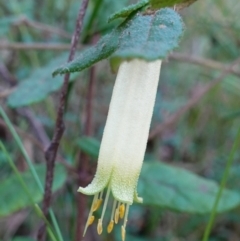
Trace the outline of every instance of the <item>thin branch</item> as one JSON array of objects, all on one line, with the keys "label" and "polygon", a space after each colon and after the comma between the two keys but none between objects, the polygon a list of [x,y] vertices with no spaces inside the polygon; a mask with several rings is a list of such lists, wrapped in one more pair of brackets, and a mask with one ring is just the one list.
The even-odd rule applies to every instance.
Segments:
[{"label": "thin branch", "polygon": [[66,44],[50,43],[26,43],[28,44],[20,43],[0,43],[0,50],[14,50],[19,51],[24,50],[22,51],[33,50],[44,50],[48,51],[50,50],[55,51],[59,51],[70,50],[71,46],[70,44]]},{"label": "thin branch", "polygon": [[[45,152],[46,164],[47,167],[45,183],[45,187],[43,203],[43,212],[45,216],[48,214],[49,207],[50,207],[52,191],[52,187],[55,161],[60,141],[64,132],[65,126],[64,127],[63,117],[66,104],[66,99],[67,93],[70,74],[66,74],[64,77],[64,82],[61,91],[59,105],[57,114],[57,118],[54,132],[53,137],[51,143],[48,148]],[[74,32],[71,44],[71,49],[69,55],[68,61],[74,60],[73,59],[76,51],[80,33],[82,29],[83,21],[85,15],[89,0],[83,0],[79,11],[76,23],[75,32]],[[45,236],[46,230],[45,223],[39,230],[38,235],[38,240],[43,240]]]},{"label": "thin branch", "polygon": [[86,105],[86,115],[85,128],[85,132],[84,134],[88,136],[91,136],[93,131],[92,117],[93,101],[95,93],[95,85],[96,79],[95,75],[96,70],[94,65],[90,70],[90,74],[88,88],[87,95],[86,100],[87,98]]},{"label": "thin branch", "polygon": [[[93,133],[93,128],[94,130],[93,123],[92,113],[93,107],[93,101],[95,96],[96,80],[96,69],[94,65],[90,70],[89,75],[89,82],[88,82],[86,99],[85,114],[84,128],[83,132],[85,136],[91,136]],[[84,211],[86,210],[87,206],[87,200],[85,195],[79,194],[77,196],[77,213],[76,228],[75,241],[80,241],[83,234],[83,230],[85,225],[85,220]],[[89,178],[89,173],[88,175],[89,167],[89,158],[85,153],[81,152],[80,151],[78,165],[77,169],[79,178],[79,183],[78,181],[79,186],[86,186]],[[94,36],[92,40],[93,44],[97,43],[98,37]]]},{"label": "thin branch", "polygon": [[[95,66],[93,66],[90,70],[90,75],[88,85],[86,100],[85,115],[86,117],[84,125],[84,135],[88,136],[92,136],[91,135],[93,131],[92,117],[93,101],[95,93],[95,85],[96,81],[95,74]],[[86,210],[87,204],[86,196],[78,193],[77,198],[77,213],[76,230],[75,241],[77,241],[81,240],[85,223],[85,216],[83,215],[85,210]],[[89,170],[88,163],[89,159],[87,155],[82,152],[80,152],[79,157],[78,170],[79,182],[79,186],[85,186],[87,185],[88,177],[88,168]]]},{"label": "thin branch", "polygon": [[[43,152],[44,148],[41,142],[40,142],[32,135],[27,133],[19,128],[20,127],[14,126],[14,128],[19,135],[25,137],[23,138],[27,138],[29,140],[36,146],[41,150],[42,150]],[[7,128],[7,124],[4,121],[4,120],[0,118],[0,126]]]},{"label": "thin branch", "polygon": [[15,26],[21,25],[25,25],[34,29],[37,29],[44,32],[59,35],[61,37],[68,39],[71,39],[72,36],[70,34],[63,30],[58,28],[54,27],[38,22],[31,20],[24,15],[20,17],[19,20],[14,23]]},{"label": "thin branch", "polygon": [[2,99],[8,97],[15,89],[15,87],[8,89],[6,89],[0,92],[0,99]]},{"label": "thin branch", "polygon": [[[23,108],[15,110],[19,113],[19,114],[23,116],[27,119],[35,133],[37,137],[41,142],[44,146],[48,146],[50,142],[50,140],[47,135],[41,123],[35,118],[33,113],[27,108]],[[0,67],[0,75],[12,88],[6,90],[2,92],[0,92],[0,99],[3,98],[7,97],[10,94],[16,89],[17,82],[18,82],[16,78],[10,72],[5,65],[1,64]]]},{"label": "thin branch", "polygon": [[0,64],[0,76],[5,82],[9,83],[11,87],[14,86],[17,82],[17,78],[16,80],[15,76],[13,76],[4,64]]},{"label": "thin branch", "polygon": [[[33,143],[35,147],[37,147],[39,150],[44,151],[44,147],[42,143],[31,134],[27,133],[27,132],[22,130],[18,127],[14,125],[13,126],[14,128],[20,137],[25,138],[31,141],[31,143]],[[76,170],[70,165],[66,162],[62,156],[58,155],[57,157],[57,161],[63,165],[64,165],[66,169],[70,172],[75,174],[76,172]],[[4,128],[8,129],[8,127],[4,120],[0,118],[0,126],[4,127]]]},{"label": "thin branch", "polygon": [[50,140],[43,126],[39,121],[39,120],[35,118],[33,112],[26,108],[20,108],[22,109],[18,109],[17,112],[24,117],[25,117],[30,124],[35,134],[35,135],[40,142],[41,142],[44,147],[46,147],[50,144]]},{"label": "thin branch", "polygon": [[[36,135],[43,145],[49,145],[50,141],[42,125],[34,116],[31,111],[27,108],[22,108],[16,110],[18,113],[28,119],[29,122],[35,132]],[[1,64],[0,67],[0,76],[13,88],[7,89],[0,93],[0,99],[3,98],[7,97],[10,94],[16,89],[17,80],[10,72],[5,65]]]},{"label": "thin branch", "polygon": [[149,140],[150,140],[161,134],[163,131],[174,126],[183,114],[184,114],[190,109],[198,103],[204,96],[207,93],[214,87],[224,79],[227,75],[233,71],[236,66],[240,63],[240,59],[238,59],[232,63],[228,68],[223,70],[220,76],[214,79],[208,84],[207,84],[203,87],[196,93],[194,93],[194,96],[188,101],[186,105],[181,108],[175,113],[171,115],[162,123],[158,125],[150,132],[149,136]]},{"label": "thin branch", "polygon": [[[204,58],[196,57],[189,55],[175,52],[170,54],[169,53],[168,59],[171,60],[183,61],[184,63],[188,63],[198,65],[200,65],[204,67],[218,70],[222,71],[224,70],[228,70],[229,66],[229,65],[218,62],[213,60]],[[238,77],[240,77],[240,71],[238,71],[233,68],[231,71],[227,72],[235,75]]]}]

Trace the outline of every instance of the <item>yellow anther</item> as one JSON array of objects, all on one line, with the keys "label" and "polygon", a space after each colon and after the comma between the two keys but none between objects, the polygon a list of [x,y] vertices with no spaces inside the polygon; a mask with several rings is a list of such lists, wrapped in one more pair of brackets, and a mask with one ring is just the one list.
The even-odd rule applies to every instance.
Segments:
[{"label": "yellow anther", "polygon": [[98,204],[98,200],[96,200],[93,205],[92,210],[93,212],[97,210]]},{"label": "yellow anther", "polygon": [[115,221],[111,220],[107,228],[107,232],[110,233],[112,232],[114,226],[114,222]]},{"label": "yellow anther", "polygon": [[119,208],[119,213],[121,220],[124,216],[125,212],[125,205],[123,204],[121,204]]},{"label": "yellow anther", "polygon": [[100,219],[98,220],[97,231],[99,235],[101,234],[103,229],[102,226],[102,220]]},{"label": "yellow anther", "polygon": [[121,231],[122,241],[125,241],[126,231],[123,225],[121,228]]},{"label": "yellow anther", "polygon": [[92,224],[94,221],[95,217],[93,215],[89,218],[88,222],[87,226],[88,224],[88,226]]},{"label": "yellow anther", "polygon": [[103,200],[101,199],[97,199],[99,200],[96,200],[93,206],[92,210],[93,212],[97,210],[98,210],[101,205]]},{"label": "yellow anther", "polygon": [[119,210],[118,207],[115,211],[114,220],[116,224],[118,223],[119,219]]}]

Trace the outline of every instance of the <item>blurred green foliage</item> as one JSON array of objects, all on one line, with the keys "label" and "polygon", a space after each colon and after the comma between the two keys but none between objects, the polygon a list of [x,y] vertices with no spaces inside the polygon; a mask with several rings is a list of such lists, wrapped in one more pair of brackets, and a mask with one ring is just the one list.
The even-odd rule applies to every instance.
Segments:
[{"label": "blurred green foliage", "polygon": [[[7,216],[15,212],[31,205],[31,202],[26,194],[22,188],[21,185],[15,175],[12,175],[7,178],[4,181],[0,182],[0,191],[1,195],[0,206],[0,216],[2,217]],[[21,174],[24,181],[27,185],[28,189],[31,194],[35,203],[39,202],[43,196],[37,185],[33,179],[32,174],[28,171]],[[55,177],[53,184],[53,191],[57,190],[65,183],[66,179],[66,174],[65,170],[61,165],[57,165],[55,169],[55,173],[54,177]],[[42,183],[44,184],[45,170],[45,165],[40,164],[34,167]]]},{"label": "blurred green foliage", "polygon": [[[172,126],[165,128],[163,132],[149,141],[146,156],[146,161],[140,178],[139,191],[146,198],[146,204],[132,206],[129,217],[127,240],[140,241],[154,240],[165,241],[190,241],[201,240],[209,215],[203,214],[206,207],[209,213],[217,188],[216,183],[221,180],[227,159],[239,125],[240,111],[240,84],[239,77],[229,74],[197,103],[181,115]],[[41,1],[21,0],[2,0],[0,4],[0,92],[17,87],[7,98],[0,97],[0,103],[7,112],[13,124],[21,130],[22,142],[35,164],[45,162],[43,152],[36,144],[36,140],[40,142],[34,128],[18,107],[25,105],[32,112],[35,119],[43,126],[48,137],[52,136],[58,103],[58,97],[54,92],[60,88],[63,78],[52,78],[51,74],[55,67],[65,63],[67,59],[66,49],[58,50],[19,49],[15,43],[57,45],[70,43],[80,2],[76,0]],[[239,57],[240,33],[240,2],[233,0],[199,1],[181,12],[186,26],[185,34],[177,51],[192,56],[212,59],[226,66]],[[93,104],[93,139],[80,138],[84,132],[86,98],[89,79],[89,68],[80,74],[72,75],[72,81],[68,90],[68,100],[65,118],[66,130],[60,146],[60,154],[68,165],[74,168],[78,166],[79,153],[80,149],[89,155],[91,167],[88,171],[89,177],[93,176],[96,163],[92,160],[96,159],[99,141],[102,135],[115,76],[111,73],[108,61],[102,61],[95,66],[96,83]],[[185,106],[188,100],[194,99],[195,94],[215,77],[219,75],[220,71],[183,61],[169,61],[163,64],[152,124],[152,129],[167,120],[173,114]],[[220,208],[233,210],[219,214],[209,241],[239,240],[239,197],[240,151],[237,151],[228,181],[226,190]],[[121,19],[108,23],[108,18],[128,5],[138,1],[91,0],[85,18],[80,50],[93,45],[100,37],[108,33],[121,22]],[[77,186],[76,175],[70,174],[59,177],[61,181],[58,187],[62,187],[60,192],[54,193],[53,207],[65,240],[74,240],[75,235],[77,202]],[[10,216],[0,219],[0,240],[31,240],[39,226],[40,220],[29,209],[26,201],[21,207],[3,210]],[[3,140],[15,163],[21,171],[29,172],[19,151],[5,126],[0,124],[0,139]],[[8,190],[8,200],[3,199],[4,185],[0,186],[0,203],[17,205],[24,193],[21,188],[10,183]],[[2,153],[0,151],[0,176],[1,184],[16,181]],[[91,238],[91,234],[96,235],[95,228],[90,231],[89,240],[120,240],[118,229],[110,238],[106,236]],[[214,191],[202,195],[197,190],[198,182],[203,183],[208,187],[213,187]],[[27,183],[33,187],[32,192],[38,203],[41,199],[40,194],[36,194],[33,182],[27,178]],[[180,188],[175,192],[162,185],[163,179],[166,184]],[[27,210],[27,216],[19,221],[16,217],[23,215]],[[9,76],[3,75],[3,66],[8,70]],[[144,180],[154,184],[146,185]],[[240,72],[239,65],[235,69]],[[29,133],[34,140],[28,138]],[[89,206],[92,198],[88,198]],[[12,46],[2,48],[7,44]],[[190,214],[187,209],[193,209]]]}]

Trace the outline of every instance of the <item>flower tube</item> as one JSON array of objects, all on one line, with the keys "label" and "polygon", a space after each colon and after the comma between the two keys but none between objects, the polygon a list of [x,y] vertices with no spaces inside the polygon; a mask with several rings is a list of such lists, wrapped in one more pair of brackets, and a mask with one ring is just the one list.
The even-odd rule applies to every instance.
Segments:
[{"label": "flower tube", "polygon": [[84,236],[88,226],[92,224],[95,218],[93,214],[101,205],[103,201],[103,192],[106,187],[106,193],[101,217],[98,221],[97,230],[100,235],[103,229],[103,219],[107,205],[110,193],[112,193],[114,199],[110,221],[106,229],[110,233],[114,227],[114,223],[118,223],[119,219],[123,218],[122,231],[122,240],[125,241],[125,231],[129,207],[134,201],[142,203],[142,199],[137,196],[136,188],[143,161],[146,148],[154,104],[156,96],[161,64],[161,60],[157,60],[152,62],[147,62],[144,60],[135,59],[123,62],[120,66],[115,84],[100,148],[96,174],[92,182],[86,188],[80,187],[78,191],[87,195],[94,195],[93,201],[84,232]]}]

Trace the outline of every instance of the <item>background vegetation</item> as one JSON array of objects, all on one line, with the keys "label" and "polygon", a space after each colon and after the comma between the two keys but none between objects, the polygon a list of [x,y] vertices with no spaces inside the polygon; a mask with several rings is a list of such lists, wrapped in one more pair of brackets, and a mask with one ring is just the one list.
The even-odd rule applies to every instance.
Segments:
[{"label": "background vegetation", "polygon": [[[218,190],[219,185],[225,173],[227,182],[218,207],[218,214],[210,233],[209,241],[236,241],[240,239],[239,227],[240,195],[239,189],[240,159],[239,144],[235,149],[235,153],[230,153],[239,128],[240,106],[240,72],[239,61],[235,67],[228,68],[240,56],[240,4],[234,0],[200,0],[188,8],[180,12],[187,28],[178,49],[169,55],[163,65],[145,161],[139,183],[138,189],[145,202],[141,205],[133,205],[130,210],[127,240],[136,241],[156,240],[161,241],[192,241],[203,240],[204,235]],[[71,39],[81,2],[77,0],[34,0],[2,0],[0,4],[0,102],[1,106],[0,129],[0,175],[0,240],[30,241],[35,239],[42,220],[40,208],[33,207],[34,203],[42,204],[45,173],[44,149],[48,146],[53,134],[59,99],[58,93],[63,82],[63,76],[52,78],[51,74],[54,69],[67,61]],[[115,78],[108,61],[104,60],[89,69],[71,75],[67,96],[67,107],[65,113],[65,121],[66,129],[60,145],[54,177],[52,208],[57,220],[63,240],[81,240],[81,230],[85,223],[92,198],[76,193],[78,186],[89,184],[95,172],[97,155]],[[120,20],[107,23],[108,16],[134,1],[95,0],[89,2],[81,35],[80,50],[95,43],[103,35],[119,24]],[[119,229],[107,237],[105,231],[101,237],[96,234],[96,226],[94,223],[84,240],[120,240]],[[54,230],[52,220],[48,215],[49,227]],[[12,125],[18,133],[20,140],[13,131]],[[51,234],[46,238],[52,240]],[[227,160],[230,166],[226,169]],[[24,189],[21,180],[26,184]],[[14,173],[14,163],[17,168]]]}]

